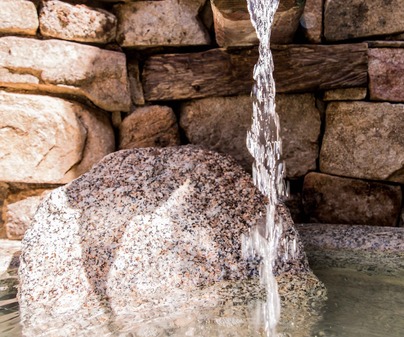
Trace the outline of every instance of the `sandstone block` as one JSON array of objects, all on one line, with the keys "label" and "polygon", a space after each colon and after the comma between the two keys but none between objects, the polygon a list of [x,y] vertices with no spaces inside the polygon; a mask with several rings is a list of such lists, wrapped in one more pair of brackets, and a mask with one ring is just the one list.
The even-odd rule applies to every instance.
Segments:
[{"label": "sandstone block", "polygon": [[125,54],[106,50],[95,47],[59,40],[41,40],[13,37],[1,37],[0,42],[0,86],[28,90],[40,90],[60,94],[76,95],[88,99],[100,108],[109,111],[130,111],[130,99],[128,84]]},{"label": "sandstone block", "polygon": [[2,238],[6,238],[6,233],[4,225],[3,214],[3,206],[4,202],[7,197],[9,193],[9,187],[7,183],[1,182],[0,183],[0,239]]},{"label": "sandstone block", "polygon": [[1,139],[0,148],[0,181],[38,183],[65,183],[75,178],[89,169],[92,165],[114,149],[114,140],[113,131],[106,117],[88,109],[80,104],[53,97],[16,94],[0,92],[1,119],[0,124]]},{"label": "sandstone block", "polygon": [[220,47],[237,46],[258,45],[259,42],[254,28],[251,22],[247,6],[247,2],[243,0],[211,0],[212,12],[213,14],[214,26],[216,41]]},{"label": "sandstone block", "polygon": [[40,203],[44,197],[51,190],[38,189],[34,189],[9,195],[5,202],[3,207],[5,228],[8,239],[17,240],[21,240],[29,227],[36,211]]},{"label": "sandstone block", "polygon": [[38,21],[38,17],[36,8],[33,2],[29,1],[21,0],[2,0],[0,3],[0,34],[14,34],[35,35],[39,25]]},{"label": "sandstone block", "polygon": [[326,112],[326,128],[320,155],[320,170],[325,173],[343,176],[375,180],[386,180],[404,183],[404,139],[402,130],[404,130],[404,104],[358,102],[333,102],[328,105]]},{"label": "sandstone block", "polygon": [[[245,0],[211,0],[213,13],[216,38],[218,45],[222,47],[257,45],[258,41],[255,30],[251,23],[250,17]],[[284,44],[291,43],[299,24],[299,20],[304,8],[304,2],[293,0],[281,0],[279,4],[278,9],[275,14],[271,32],[271,42],[275,44]]]},{"label": "sandstone block", "polygon": [[[251,172],[252,158],[246,147],[246,135],[251,125],[252,103],[250,96],[239,96],[237,97],[224,97],[210,98],[184,103],[181,108],[180,124],[191,143],[203,146],[213,150],[231,155],[247,170]],[[316,109],[314,96],[310,94],[294,95],[277,94],[276,99],[276,108],[280,118],[282,128],[281,135],[283,142],[283,152],[286,164],[287,178],[293,178],[304,175],[308,171],[316,168],[316,159],[318,155],[318,140],[320,132],[320,112]]]},{"label": "sandstone block", "polygon": [[369,50],[369,82],[370,98],[373,100],[382,100],[396,102],[404,102],[404,93],[403,89],[404,85],[404,48],[373,48]]},{"label": "sandstone block", "polygon": [[128,61],[128,74],[130,86],[130,91],[132,103],[135,105],[144,105],[145,101],[143,93],[143,89],[142,84],[140,80],[140,74],[138,61],[135,59],[131,59],[133,60]]},{"label": "sandstone block", "polygon": [[141,1],[117,5],[114,8],[118,21],[117,40],[122,47],[145,47],[168,46],[205,45],[210,44],[210,39],[206,29],[197,17],[200,9],[205,2],[204,0],[167,0],[163,1]]},{"label": "sandstone block", "polygon": [[124,119],[119,128],[119,135],[120,141],[119,148],[124,149],[146,147],[161,147],[179,145],[180,141],[179,132],[176,117],[172,109],[168,107],[154,105],[156,106],[149,106],[136,109],[133,113]]},{"label": "sandstone block", "polygon": [[367,92],[367,88],[362,87],[358,87],[356,88],[349,88],[339,89],[329,90],[324,92],[323,100],[326,101],[348,101],[363,100],[366,98]]},{"label": "sandstone block", "polygon": [[[251,177],[227,157],[190,146],[180,147],[134,149],[116,152],[108,156],[90,171],[72,182],[51,192],[39,207],[32,223],[23,240],[20,270],[20,298],[21,320],[25,334],[44,333],[49,329],[44,323],[51,317],[53,326],[61,326],[52,336],[77,335],[82,334],[84,326],[91,326],[91,335],[106,335],[111,323],[118,327],[131,315],[129,332],[145,323],[161,318],[165,323],[184,317],[195,319],[189,313],[204,312],[234,299],[235,292],[225,293],[225,288],[229,283],[244,280],[256,274],[260,258],[242,250],[242,243],[251,228],[258,226],[265,211],[265,199],[253,185]],[[279,254],[274,272],[289,283],[303,273],[311,275],[312,285],[305,285],[309,293],[318,281],[308,270],[307,261],[290,217],[284,207],[279,206],[278,215],[282,220]],[[179,326],[168,325],[172,334]],[[98,324],[94,324],[94,312],[97,313]],[[245,336],[255,335],[249,332]]]},{"label": "sandstone block", "polygon": [[293,42],[293,39],[299,24],[300,17],[302,16],[304,9],[304,1],[294,0],[280,0],[279,4],[278,9],[275,14],[273,24],[271,31],[271,43],[278,44],[288,44]]},{"label": "sandstone block", "polygon": [[67,40],[91,43],[107,44],[115,39],[117,22],[116,18],[113,14],[101,9],[95,9],[82,5],[73,5],[60,1],[55,1],[45,1],[41,9],[39,17],[40,31],[43,36]]},{"label": "sandstone block", "polygon": [[288,178],[296,178],[304,175],[311,170],[315,170],[317,166],[316,162],[318,157],[319,149],[319,140],[321,125],[320,112],[316,107],[315,98],[313,94],[278,94],[275,99],[276,105],[276,110],[280,119],[283,154],[286,166],[286,174]]},{"label": "sandstone block", "polygon": [[400,214],[402,198],[400,187],[374,182],[339,177],[318,173],[310,173],[305,177],[303,189],[303,204],[310,221],[323,223],[346,224],[354,224],[380,226],[396,226]]},{"label": "sandstone block", "polygon": [[400,33],[404,31],[404,22],[403,18],[404,8],[404,2],[401,0],[374,0],[370,1],[364,0],[353,0],[349,2],[342,0],[326,0],[324,11],[324,32],[325,38],[329,41],[333,41],[382,35],[387,35],[396,33]]},{"label": "sandstone block", "polygon": [[246,140],[247,130],[251,127],[252,109],[252,101],[250,96],[237,96],[233,97],[217,97],[191,101],[181,105],[180,116],[180,125],[191,144],[199,145],[209,149],[230,155],[238,161],[247,171],[251,171],[253,158],[248,151],[246,145]]},{"label": "sandstone block", "polygon": [[303,13],[300,19],[300,25],[303,29],[305,35],[308,40],[312,43],[321,43],[322,34],[323,14],[323,0],[306,0]]}]

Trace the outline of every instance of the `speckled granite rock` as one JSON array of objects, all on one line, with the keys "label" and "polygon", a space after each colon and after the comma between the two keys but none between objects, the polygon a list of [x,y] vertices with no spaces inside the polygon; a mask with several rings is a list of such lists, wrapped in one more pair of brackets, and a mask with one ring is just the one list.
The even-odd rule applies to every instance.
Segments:
[{"label": "speckled granite rock", "polygon": [[[259,225],[265,211],[265,200],[253,185],[250,177],[232,160],[227,157],[190,146],[182,147],[136,149],[117,152],[106,157],[89,172],[65,186],[54,190],[39,207],[31,227],[24,237],[20,271],[21,289],[19,297],[22,321],[26,328],[26,333],[48,329],[46,322],[53,318],[73,333],[81,328],[76,318],[117,322],[116,318],[135,313],[138,321],[158,316],[163,309],[172,315],[185,310],[197,311],[201,308],[211,308],[224,301],[223,292],[228,280],[244,280],[257,273],[257,257],[242,255],[242,242],[252,226]],[[307,263],[286,208],[280,207],[279,215],[283,220],[284,231],[275,272],[290,275],[308,271]]]},{"label": "speckled granite rock", "polygon": [[388,275],[397,276],[402,279],[404,276],[404,228],[392,227],[360,226],[346,226],[327,224],[300,224],[295,227],[297,227],[312,267],[317,269],[333,267],[346,268],[351,268],[381,275]]},{"label": "speckled granite rock", "polygon": [[10,194],[4,204],[4,220],[7,238],[14,240],[21,240],[30,224],[35,213],[46,192],[51,190],[41,189],[32,189],[34,190],[23,191],[18,193]]}]

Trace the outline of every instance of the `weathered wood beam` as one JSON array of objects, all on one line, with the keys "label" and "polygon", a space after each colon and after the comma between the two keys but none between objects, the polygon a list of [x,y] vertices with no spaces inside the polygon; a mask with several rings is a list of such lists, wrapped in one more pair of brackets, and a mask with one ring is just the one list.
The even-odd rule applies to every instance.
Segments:
[{"label": "weathered wood beam", "polygon": [[333,45],[305,45],[273,46],[272,49],[275,67],[274,74],[276,85],[277,92],[298,92],[331,89],[366,86],[367,82],[368,60],[367,52],[368,48],[366,43],[359,43],[355,44]]},{"label": "weathered wood beam", "polygon": [[[142,77],[145,99],[149,101],[168,100],[180,100],[213,96],[221,96],[247,94],[251,91],[253,82],[252,77],[253,69],[258,57],[257,49],[232,51],[221,49],[214,49],[208,51],[196,53],[155,55],[148,58],[145,62]],[[301,92],[362,86],[367,86],[367,43],[362,43],[346,45],[298,45],[276,46],[272,47],[275,67],[274,74],[277,92]]]},{"label": "weathered wood beam", "polygon": [[252,71],[258,57],[257,51],[254,49],[233,53],[227,51],[223,49],[215,49],[204,52],[187,54],[177,54],[155,55],[146,60],[142,76],[145,99],[149,101],[164,100],[176,100],[214,96],[222,96],[242,94],[250,92],[252,87]]}]

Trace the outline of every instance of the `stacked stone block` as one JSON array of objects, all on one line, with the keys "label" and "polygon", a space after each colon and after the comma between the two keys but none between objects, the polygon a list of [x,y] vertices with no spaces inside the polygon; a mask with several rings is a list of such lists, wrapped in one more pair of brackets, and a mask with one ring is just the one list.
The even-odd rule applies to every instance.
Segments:
[{"label": "stacked stone block", "polygon": [[[46,191],[75,179],[110,152],[131,147],[170,146],[192,143],[232,155],[246,170],[250,170],[252,159],[245,147],[245,136],[250,123],[252,109],[250,97],[253,67],[257,59],[257,39],[250,22],[245,0],[167,0],[155,1],[79,0],[1,0],[0,5],[0,236],[16,239],[21,238],[41,197]],[[292,192],[289,203],[297,221],[396,226],[400,224],[403,204],[404,166],[404,9],[402,1],[328,0],[281,0],[271,36],[275,67],[274,74],[278,93],[276,103],[281,122],[285,162]]]}]

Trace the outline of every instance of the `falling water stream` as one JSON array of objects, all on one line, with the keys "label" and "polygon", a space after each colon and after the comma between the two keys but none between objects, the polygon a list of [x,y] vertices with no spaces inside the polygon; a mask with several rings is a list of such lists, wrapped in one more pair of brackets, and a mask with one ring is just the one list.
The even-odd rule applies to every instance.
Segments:
[{"label": "falling water stream", "polygon": [[276,326],[280,316],[280,301],[277,289],[277,284],[272,272],[275,261],[278,243],[282,228],[282,224],[275,222],[276,205],[286,196],[286,190],[283,178],[285,169],[281,157],[282,153],[279,118],[275,110],[275,85],[273,77],[273,61],[270,46],[270,34],[275,12],[280,0],[248,0],[248,9],[260,43],[259,48],[259,58],[254,70],[254,77],[255,83],[252,94],[253,98],[253,117],[251,129],[247,135],[247,147],[254,158],[253,171],[254,183],[268,199],[267,211],[264,231],[255,229],[243,249],[251,254],[251,249],[259,256],[263,257],[261,272],[261,281],[266,285],[267,300],[261,311],[261,320],[264,324],[266,336],[276,336]]}]

